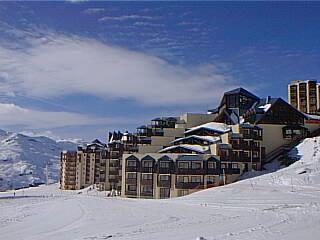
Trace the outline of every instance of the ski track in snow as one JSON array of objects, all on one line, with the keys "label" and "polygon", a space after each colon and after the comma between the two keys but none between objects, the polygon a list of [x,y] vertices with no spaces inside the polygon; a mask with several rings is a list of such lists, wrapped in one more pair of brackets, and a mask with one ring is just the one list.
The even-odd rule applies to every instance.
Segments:
[{"label": "ski track in snow", "polygon": [[[318,239],[320,232],[320,138],[315,139],[307,139],[297,147],[297,154],[302,155],[301,159],[287,168],[275,172],[214,189],[208,189],[185,197],[165,200],[146,200],[140,199],[106,198],[103,193],[82,191],[82,195],[75,191],[64,191],[58,190],[58,185],[43,186],[16,191],[16,198],[12,199],[12,192],[0,193],[0,227],[1,239],[48,240],[80,240],[119,239],[123,240],[166,239],[196,240],[200,236],[207,240],[232,240],[257,239],[261,240],[286,239]],[[307,169],[306,173],[300,174]]]}]

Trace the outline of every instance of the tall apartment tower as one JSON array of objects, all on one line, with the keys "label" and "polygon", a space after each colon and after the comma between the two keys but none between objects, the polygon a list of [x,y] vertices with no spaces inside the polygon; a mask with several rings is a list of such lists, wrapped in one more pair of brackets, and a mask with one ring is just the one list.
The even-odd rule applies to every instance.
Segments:
[{"label": "tall apartment tower", "polygon": [[320,90],[319,85],[318,85],[316,80],[293,80],[288,86],[288,99],[290,104],[299,110],[305,113],[311,114],[315,114],[319,108],[320,106]]}]

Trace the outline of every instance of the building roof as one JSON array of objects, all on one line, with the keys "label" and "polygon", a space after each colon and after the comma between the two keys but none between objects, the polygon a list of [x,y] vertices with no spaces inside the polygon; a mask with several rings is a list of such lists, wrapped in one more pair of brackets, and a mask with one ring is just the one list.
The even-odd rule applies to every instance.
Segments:
[{"label": "building roof", "polygon": [[178,156],[176,160],[179,161],[196,161],[203,160],[202,156],[201,155],[197,155],[194,154],[190,155],[182,155]]},{"label": "building roof", "polygon": [[175,149],[180,148],[181,148],[192,151],[197,152],[202,154],[209,150],[209,148],[204,146],[198,145],[180,144],[182,145],[176,145],[167,147],[159,151],[159,153],[164,152]]},{"label": "building roof", "polygon": [[259,100],[259,97],[258,97],[245,89],[241,87],[239,88],[238,88],[225,92],[224,95],[242,94],[255,99]]},{"label": "building roof", "polygon": [[204,136],[192,135],[190,136],[179,138],[171,142],[172,143],[178,142],[182,140],[189,139],[193,138],[205,141],[212,143],[216,142],[220,140],[220,137],[208,136]]},{"label": "building roof", "polygon": [[149,155],[144,156],[141,160],[150,160],[155,161],[155,159]]},{"label": "building roof", "polygon": [[186,131],[185,133],[189,133],[200,129],[204,129],[218,132],[220,133],[224,133],[229,131],[232,129],[229,126],[224,123],[213,122],[209,122],[192,128]]}]

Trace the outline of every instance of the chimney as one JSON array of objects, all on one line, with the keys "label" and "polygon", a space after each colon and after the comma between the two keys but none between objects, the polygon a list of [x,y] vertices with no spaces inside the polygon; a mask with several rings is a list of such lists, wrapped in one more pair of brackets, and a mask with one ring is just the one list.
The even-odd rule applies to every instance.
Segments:
[{"label": "chimney", "polygon": [[271,96],[268,96],[266,100],[266,104],[269,104],[271,99]]}]

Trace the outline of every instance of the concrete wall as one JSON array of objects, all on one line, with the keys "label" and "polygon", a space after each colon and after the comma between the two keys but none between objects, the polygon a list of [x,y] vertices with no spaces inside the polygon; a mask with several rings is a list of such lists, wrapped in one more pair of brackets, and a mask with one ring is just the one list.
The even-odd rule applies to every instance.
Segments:
[{"label": "concrete wall", "polygon": [[263,124],[262,124],[257,125],[263,129],[263,134],[262,147],[263,145],[266,149],[266,154],[270,153],[271,152],[277,148],[285,144],[287,144],[291,142],[291,140],[285,139],[283,137],[282,128],[286,125]]},{"label": "concrete wall", "polygon": [[206,123],[213,121],[215,117],[215,115],[209,114],[204,114],[190,113],[186,113],[182,115],[181,114],[180,119],[185,121],[186,123],[186,128],[190,128]]}]

